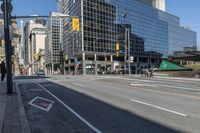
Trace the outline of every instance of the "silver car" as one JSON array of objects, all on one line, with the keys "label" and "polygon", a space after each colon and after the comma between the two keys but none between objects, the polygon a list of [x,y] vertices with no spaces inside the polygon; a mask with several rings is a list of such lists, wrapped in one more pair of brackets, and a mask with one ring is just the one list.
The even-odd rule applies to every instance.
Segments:
[{"label": "silver car", "polygon": [[41,69],[37,71],[36,74],[38,76],[45,76],[45,74],[44,70]]}]

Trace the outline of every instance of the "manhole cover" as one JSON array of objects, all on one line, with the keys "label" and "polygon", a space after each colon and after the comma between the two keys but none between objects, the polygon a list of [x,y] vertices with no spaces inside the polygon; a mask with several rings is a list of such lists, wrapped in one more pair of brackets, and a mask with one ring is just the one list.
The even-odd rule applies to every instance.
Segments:
[{"label": "manhole cover", "polygon": [[47,98],[43,98],[38,96],[36,97],[29,102],[29,104],[35,107],[48,112],[52,107],[54,102],[54,101],[46,99]]}]

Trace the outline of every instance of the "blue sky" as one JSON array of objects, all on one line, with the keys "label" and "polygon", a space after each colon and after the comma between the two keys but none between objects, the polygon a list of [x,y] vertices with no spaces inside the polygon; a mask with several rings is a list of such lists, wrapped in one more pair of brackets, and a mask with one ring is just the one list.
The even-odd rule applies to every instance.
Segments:
[{"label": "blue sky", "polygon": [[[193,30],[199,33],[197,37],[199,46],[200,49],[200,19],[199,15],[200,11],[199,4],[200,6],[200,0],[166,0],[167,2],[167,9],[166,7],[167,12],[172,13],[172,14],[180,17],[181,19],[181,25],[186,26],[191,26]],[[50,11],[55,11],[56,7],[56,0],[13,0],[13,7],[14,5],[13,15],[30,15],[35,14],[44,15],[48,15]]]}]

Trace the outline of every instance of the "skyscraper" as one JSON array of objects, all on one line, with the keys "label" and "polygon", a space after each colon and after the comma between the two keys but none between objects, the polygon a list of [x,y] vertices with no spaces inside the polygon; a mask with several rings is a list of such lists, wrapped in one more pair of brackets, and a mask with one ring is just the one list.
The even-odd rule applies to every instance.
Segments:
[{"label": "skyscraper", "polygon": [[47,74],[55,74],[53,73],[57,72],[61,71],[61,61],[60,63],[61,55],[61,32],[62,24],[61,26],[62,19],[60,18],[58,13],[56,13],[52,12],[49,16],[48,20],[47,21],[47,31],[46,29],[47,35],[45,39],[45,63]]},{"label": "skyscraper", "polygon": [[[103,71],[113,71],[120,66],[120,62],[125,60],[118,60],[121,57],[126,55],[125,53],[130,50],[131,56],[134,56],[134,62],[131,64],[132,72],[136,72],[140,69],[153,65],[157,65],[159,64],[157,60],[158,57],[166,58],[175,51],[180,51],[184,49],[184,47],[196,47],[196,32],[187,29],[180,26],[180,18],[166,12],[163,12],[165,5],[165,0],[97,0],[93,1],[89,0],[76,0],[72,2],[69,0],[61,0],[59,6],[60,12],[66,14],[79,17],[81,21],[81,30],[78,32],[74,32],[71,27],[71,20],[67,18],[64,22],[63,43],[62,41],[63,48],[63,52],[67,55],[75,57],[78,61],[78,65],[82,70],[82,74],[91,73],[97,73]],[[120,43],[123,48],[118,51],[122,53],[118,58],[115,53],[115,47],[116,43]],[[67,67],[70,65],[76,67],[76,63],[69,61]],[[120,38],[121,33],[123,37],[121,41]],[[131,44],[129,48],[127,44]],[[160,8],[158,10],[154,7]]]},{"label": "skyscraper", "polygon": [[18,23],[19,35],[20,35],[19,42],[19,62],[22,66],[24,63],[25,56],[24,53],[25,55],[24,46],[24,29],[23,31],[24,26],[24,22],[22,21],[20,21],[19,25]]},{"label": "skyscraper", "polygon": [[160,10],[165,11],[165,7],[166,3],[165,5],[165,0],[136,0],[136,1],[144,4],[147,5],[151,6]]},{"label": "skyscraper", "polygon": [[154,7],[163,11],[165,11],[166,5],[166,4],[165,0],[154,0],[153,3],[153,7]]}]

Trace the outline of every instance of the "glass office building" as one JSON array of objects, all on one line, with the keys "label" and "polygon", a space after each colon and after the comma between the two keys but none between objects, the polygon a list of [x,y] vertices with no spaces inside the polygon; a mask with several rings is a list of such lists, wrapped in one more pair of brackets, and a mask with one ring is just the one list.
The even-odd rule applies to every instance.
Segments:
[{"label": "glass office building", "polygon": [[47,28],[46,33],[47,35],[45,39],[45,59],[46,73],[49,74],[54,74],[60,72],[61,70],[61,36],[62,33],[61,32],[62,27],[61,22],[62,19],[58,16],[60,15],[56,13],[51,13],[48,18],[47,23]]},{"label": "glass office building", "polygon": [[[187,47],[196,47],[196,33],[187,28],[180,27],[180,18],[152,7],[137,0],[60,0],[58,4],[60,12],[66,14],[79,17],[81,21],[81,31],[77,32],[72,31],[70,18],[64,20],[63,45],[63,53],[71,56],[75,56],[80,63],[84,74],[87,72],[83,68],[93,69],[95,72],[100,70],[103,63],[104,70],[109,68],[107,66],[111,67],[111,71],[116,70],[116,65],[115,60],[119,61],[115,53],[115,45],[119,42],[126,47],[135,58],[132,64],[132,69],[140,69],[147,66],[152,63],[155,64],[159,62],[153,59],[161,58],[166,58],[175,51],[180,51]],[[124,41],[120,36],[121,32],[124,32]],[[128,29],[129,33],[125,33],[125,29]],[[130,48],[128,48],[128,43],[130,43]],[[122,57],[123,53],[123,47],[122,50]],[[129,36],[129,38],[125,37]]]}]

